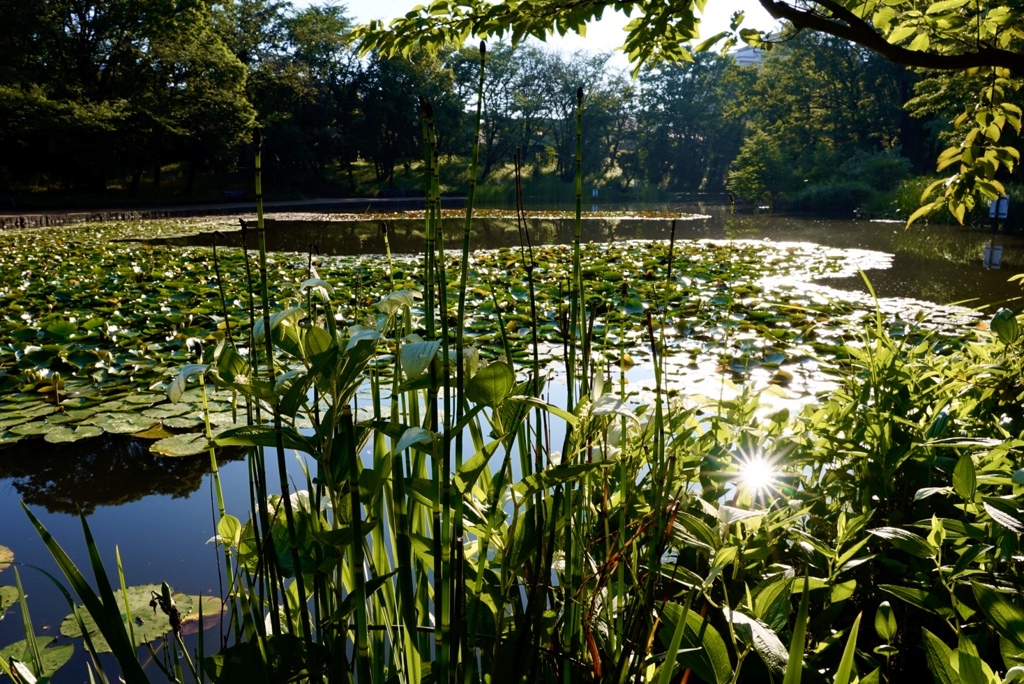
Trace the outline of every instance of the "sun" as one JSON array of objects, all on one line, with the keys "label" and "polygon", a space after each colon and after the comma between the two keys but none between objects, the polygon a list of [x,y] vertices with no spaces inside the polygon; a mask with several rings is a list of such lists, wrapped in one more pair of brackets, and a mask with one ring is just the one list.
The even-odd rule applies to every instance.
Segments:
[{"label": "sun", "polygon": [[739,468],[738,477],[739,485],[754,496],[761,496],[776,488],[779,473],[774,464],[762,455],[745,456],[737,462]]}]

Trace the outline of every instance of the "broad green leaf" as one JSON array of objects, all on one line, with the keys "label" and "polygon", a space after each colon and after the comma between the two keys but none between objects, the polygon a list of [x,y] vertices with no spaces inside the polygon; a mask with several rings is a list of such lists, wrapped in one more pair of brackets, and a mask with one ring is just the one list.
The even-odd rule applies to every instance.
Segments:
[{"label": "broad green leaf", "polygon": [[423,376],[430,364],[436,356],[441,344],[441,340],[427,341],[411,342],[401,346],[401,357],[402,369],[407,379],[413,381]]},{"label": "broad green leaf", "polygon": [[983,668],[983,664],[976,647],[962,630],[959,636],[957,654],[959,675],[963,684],[990,684],[990,680],[986,675]]},{"label": "broad green leaf", "polygon": [[[188,595],[192,603],[192,609],[182,617],[182,635],[197,633],[218,624],[222,618],[226,608],[222,600],[218,597],[205,595]],[[202,624],[199,623],[201,610],[202,616]],[[176,603],[181,603],[176,596]]]},{"label": "broad green leaf", "polygon": [[[161,591],[160,583],[127,587],[128,608],[133,619],[132,631],[136,646],[158,640],[171,630],[169,619],[159,608],[155,609],[150,605],[154,594],[160,595]],[[92,615],[80,605],[79,613],[97,651],[101,653],[110,652],[110,647],[100,633]],[[70,613],[60,625],[60,633],[71,638],[82,636],[81,628],[74,615]],[[173,597],[179,611],[183,616],[192,609],[192,598],[180,594]],[[127,624],[124,606],[119,604],[119,608],[127,631]]]},{"label": "broad green leaf", "polygon": [[1004,308],[999,310],[994,316],[990,323],[990,328],[1004,344],[1009,345],[1020,339],[1021,333],[1021,329],[1016,316],[1012,311]]},{"label": "broad green leaf", "polygon": [[242,529],[241,523],[238,519],[231,515],[224,515],[218,523],[217,527],[217,531],[222,543],[231,547],[237,547],[240,541]]},{"label": "broad green leaf", "polygon": [[394,448],[394,453],[397,455],[414,445],[433,445],[434,435],[430,431],[418,426],[413,426],[406,429],[397,442]]},{"label": "broad green leaf", "polygon": [[[297,320],[307,315],[303,309],[297,307],[293,307],[275,313],[270,316],[270,323],[269,327],[272,333],[275,333],[277,328],[283,326],[291,326]],[[263,343],[265,339],[266,329],[263,318],[259,318],[253,326],[252,330],[253,336],[257,343]]]},{"label": "broad green leaf", "polygon": [[[690,668],[702,681],[717,684],[726,684],[732,679],[732,669],[728,650],[724,641],[718,631],[695,611],[689,609],[685,616],[685,631],[681,638],[682,649],[678,656],[680,666]],[[669,633],[674,633],[675,626],[681,622],[683,617],[683,607],[670,601],[664,606],[663,621],[672,628]]]},{"label": "broad green leaf", "polygon": [[985,497],[983,501],[983,505],[987,513],[998,523],[1004,527],[1018,534],[1024,534],[1024,514],[1014,505],[1009,500],[991,497]]},{"label": "broad green leaf", "polygon": [[471,490],[483,470],[487,465],[491,457],[501,444],[501,440],[494,440],[486,445],[469,459],[462,464],[455,474],[455,486],[460,493],[465,494]]},{"label": "broad green leaf", "polygon": [[520,497],[531,497],[538,492],[547,490],[561,484],[583,478],[588,474],[600,468],[608,466],[610,464],[603,462],[569,465],[558,465],[550,467],[545,470],[523,478],[512,487]]},{"label": "broad green leaf", "polygon": [[190,364],[183,367],[173,381],[168,389],[168,397],[171,403],[179,403],[187,388],[187,381],[192,377],[201,375],[207,371],[208,366],[200,364]]},{"label": "broad green leaf", "polygon": [[495,361],[480,369],[468,382],[465,389],[466,397],[472,402],[485,405],[494,408],[501,404],[508,396],[515,384],[515,374],[513,370],[507,363],[500,361]]},{"label": "broad green leaf", "polygon": [[102,428],[91,425],[81,425],[72,429],[67,427],[47,433],[44,438],[46,442],[55,443],[69,443],[102,435],[104,431]]},{"label": "broad green leaf", "polygon": [[934,2],[929,5],[926,14],[930,15],[943,13],[958,9],[967,4],[971,0],[939,0],[938,2]]},{"label": "broad green leaf", "polygon": [[954,652],[945,643],[926,628],[922,628],[923,643],[928,667],[938,684],[963,684],[956,667],[952,663]]},{"label": "broad green leaf", "polygon": [[151,452],[160,456],[175,457],[193,456],[207,451],[209,447],[209,441],[204,433],[183,433],[172,437],[161,439],[153,443],[150,447]]},{"label": "broad green leaf", "polygon": [[[213,441],[217,446],[242,446],[275,447],[277,443],[277,434],[275,428],[270,425],[245,425],[224,430],[216,434]],[[281,430],[281,438],[283,445],[286,449],[292,449],[309,454],[315,454],[317,450],[315,444],[303,435],[290,427],[284,426]]]},{"label": "broad green leaf", "polygon": [[788,624],[790,609],[790,599],[794,579],[792,573],[784,573],[773,579],[766,580],[753,589],[752,595],[754,600],[755,616],[764,622],[777,633],[782,631]]},{"label": "broad green leaf", "polygon": [[857,584],[857,580],[848,580],[843,582],[838,582],[833,584],[830,597],[831,603],[835,604],[840,603],[850,598],[855,592]]},{"label": "broad green leaf", "polygon": [[311,327],[302,335],[301,339],[302,345],[308,360],[312,361],[336,349],[337,347],[334,339],[328,331],[318,327]]},{"label": "broad green leaf", "polygon": [[769,626],[757,619],[746,615],[738,610],[730,613],[727,608],[726,617],[732,620],[734,629],[746,643],[751,644],[762,659],[770,671],[780,674],[785,672],[789,655],[786,648],[777,635]]},{"label": "broad green leaf", "polygon": [[950,605],[948,597],[926,591],[922,589],[882,584],[878,588],[883,591],[921,609],[943,617],[952,617],[954,613],[953,609]]},{"label": "broad green leaf", "polygon": [[976,470],[972,458],[968,453],[960,457],[954,470],[953,475],[953,485],[954,489],[964,500],[969,502],[973,500],[977,487],[977,479]]},{"label": "broad green leaf", "polygon": [[878,607],[874,620],[874,624],[876,632],[880,638],[890,644],[897,634],[897,625],[894,613],[888,601],[883,601]]},{"label": "broad green leaf", "polygon": [[870,533],[887,540],[901,550],[917,557],[925,559],[933,558],[938,551],[928,544],[926,540],[918,535],[899,528],[883,527],[869,530]]},{"label": "broad green leaf", "polygon": [[733,523],[751,519],[763,517],[767,512],[763,510],[749,510],[741,509],[729,506],[723,504],[718,507],[718,517],[720,522],[724,525],[728,525]]},{"label": "broad green leaf", "polygon": [[64,320],[59,320],[46,327],[46,332],[55,337],[64,338],[72,335],[78,330],[78,326],[74,323]]},{"label": "broad green leaf", "polygon": [[19,600],[19,592],[15,586],[5,585],[0,585],[0,616],[2,616],[3,612]]},{"label": "broad green leaf", "polygon": [[889,42],[896,44],[900,43],[908,37],[914,34],[917,30],[915,26],[911,24],[901,24],[894,28],[890,33],[888,37]]},{"label": "broad green leaf", "polygon": [[413,306],[415,302],[416,298],[421,298],[420,293],[407,290],[400,290],[391,293],[384,297],[377,305],[378,308],[388,314],[392,314],[404,308]]},{"label": "broad green leaf", "polygon": [[32,650],[27,639],[16,642],[0,649],[0,657],[9,662],[16,659],[27,666],[29,672],[42,670],[42,677],[39,681],[45,681],[70,660],[74,652],[74,644],[64,644],[51,646],[57,637],[41,636],[35,636],[41,661],[37,669]]},{"label": "broad green leaf", "polygon": [[1016,644],[1019,648],[1024,649],[1024,608],[1020,607],[1019,595],[1009,596],[990,586],[972,580],[971,584],[974,595],[980,607],[998,633],[1004,638]]}]

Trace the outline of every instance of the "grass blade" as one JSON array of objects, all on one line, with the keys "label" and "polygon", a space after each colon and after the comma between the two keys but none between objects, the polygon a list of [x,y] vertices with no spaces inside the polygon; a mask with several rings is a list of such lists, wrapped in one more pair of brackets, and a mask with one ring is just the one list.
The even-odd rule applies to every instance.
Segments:
[{"label": "grass blade", "polygon": [[94,591],[75,564],[43,525],[23,502],[22,506],[39,535],[75,592],[93,618],[121,667],[123,680],[128,684],[148,684],[148,680],[136,656],[135,648],[129,640],[120,612],[100,560],[99,555],[87,523],[83,515],[82,522],[100,596]]},{"label": "grass blade", "polygon": [[799,684],[802,676],[803,658],[809,607],[809,577],[805,574],[804,584],[796,623],[794,627],[789,652],[789,657],[785,674],[783,684]]},{"label": "grass blade", "polygon": [[858,613],[850,632],[840,663],[833,680],[833,684],[849,684],[851,678],[859,626],[862,615],[862,613]]}]

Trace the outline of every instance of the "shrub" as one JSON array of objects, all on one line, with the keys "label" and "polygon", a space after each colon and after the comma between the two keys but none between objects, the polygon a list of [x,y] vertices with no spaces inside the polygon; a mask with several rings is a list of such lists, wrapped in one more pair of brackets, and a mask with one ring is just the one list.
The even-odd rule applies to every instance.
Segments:
[{"label": "shrub", "polygon": [[866,183],[855,181],[815,184],[806,187],[795,195],[793,202],[794,208],[819,213],[846,215],[852,214],[855,210],[860,209],[877,194],[876,190]]}]

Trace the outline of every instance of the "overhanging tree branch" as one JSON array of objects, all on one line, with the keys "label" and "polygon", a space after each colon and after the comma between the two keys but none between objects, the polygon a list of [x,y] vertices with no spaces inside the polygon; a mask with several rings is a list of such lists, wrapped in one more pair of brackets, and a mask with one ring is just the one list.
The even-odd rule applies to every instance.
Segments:
[{"label": "overhanging tree branch", "polygon": [[797,30],[811,29],[851,41],[879,54],[889,61],[906,66],[943,70],[958,70],[979,67],[992,66],[1009,68],[1015,75],[1024,74],[1024,54],[988,46],[964,53],[949,54],[912,50],[889,42],[867,22],[832,0],[815,0],[815,4],[829,11],[831,17],[791,5],[784,0],[758,0],[772,17],[790,22]]}]

